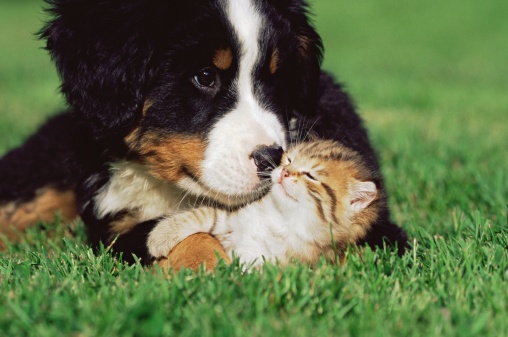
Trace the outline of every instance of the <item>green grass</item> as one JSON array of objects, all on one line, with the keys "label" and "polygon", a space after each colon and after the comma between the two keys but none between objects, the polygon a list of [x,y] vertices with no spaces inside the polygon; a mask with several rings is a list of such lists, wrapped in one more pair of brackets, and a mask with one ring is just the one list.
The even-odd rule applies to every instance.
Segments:
[{"label": "green grass", "polygon": [[[298,264],[282,269],[267,265],[264,272],[243,275],[237,265],[223,266],[213,275],[183,272],[167,278],[136,266],[126,266],[113,259],[108,251],[94,255],[86,245],[81,224],[69,228],[55,224],[29,230],[27,242],[13,245],[0,258],[0,331],[7,336],[152,336],[160,335],[197,336],[395,336],[508,336],[508,94],[508,22],[506,18],[508,3],[504,0],[484,2],[472,0],[428,1],[361,1],[315,0],[316,24],[323,36],[327,51],[324,67],[341,77],[356,100],[382,158],[395,220],[407,229],[415,244],[414,250],[401,259],[385,251],[364,251],[362,260],[353,251],[342,269],[321,263],[314,271]],[[57,92],[58,78],[39,42],[32,35],[40,26],[43,15],[38,1],[1,1],[0,9],[0,154],[22,142],[46,116],[62,108],[63,104]]]}]

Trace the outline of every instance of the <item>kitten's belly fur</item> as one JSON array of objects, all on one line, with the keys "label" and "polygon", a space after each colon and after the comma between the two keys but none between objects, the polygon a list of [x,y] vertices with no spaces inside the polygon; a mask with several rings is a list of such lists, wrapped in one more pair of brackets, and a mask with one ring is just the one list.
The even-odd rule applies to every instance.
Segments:
[{"label": "kitten's belly fur", "polygon": [[259,266],[263,264],[264,260],[286,264],[293,258],[310,261],[315,259],[316,249],[313,240],[308,241],[308,234],[296,231],[297,221],[278,211],[268,195],[262,201],[250,206],[228,216],[226,220],[232,228],[224,233],[216,233],[217,237],[230,257],[237,256],[241,262],[250,265]]},{"label": "kitten's belly fur", "polygon": [[320,224],[312,210],[302,209],[298,212],[291,211],[279,208],[274,200],[273,195],[270,193],[262,199],[232,213],[209,207],[203,207],[186,211],[169,216],[161,221],[149,235],[148,246],[151,255],[157,258],[164,258],[180,242],[189,236],[200,232],[209,233],[216,237],[222,245],[229,257],[238,257],[241,263],[245,263],[245,268],[254,267],[259,268],[265,261],[278,262],[284,265],[288,263],[293,259],[306,263],[316,262],[321,254],[329,255],[330,245],[317,244],[318,234],[316,230]]}]

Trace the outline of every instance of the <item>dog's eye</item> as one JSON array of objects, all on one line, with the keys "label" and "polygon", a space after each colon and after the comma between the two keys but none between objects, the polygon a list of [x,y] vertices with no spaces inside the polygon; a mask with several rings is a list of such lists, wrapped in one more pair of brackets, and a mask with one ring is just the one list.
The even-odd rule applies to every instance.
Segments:
[{"label": "dog's eye", "polygon": [[193,77],[194,82],[198,85],[202,87],[206,87],[211,88],[215,86],[217,82],[217,72],[214,68],[208,67],[203,69],[197,74]]}]

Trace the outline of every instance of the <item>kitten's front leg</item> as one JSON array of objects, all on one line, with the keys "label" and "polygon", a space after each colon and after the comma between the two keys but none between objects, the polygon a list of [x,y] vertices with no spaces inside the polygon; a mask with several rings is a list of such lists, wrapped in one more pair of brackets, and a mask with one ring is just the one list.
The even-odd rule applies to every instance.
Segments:
[{"label": "kitten's front leg", "polygon": [[159,221],[159,222],[150,233],[147,242],[147,246],[150,254],[156,258],[167,257],[170,251],[179,243],[191,235],[202,232],[205,233],[211,233],[217,225],[219,221],[220,211],[210,207],[203,207],[187,211],[169,216]]}]

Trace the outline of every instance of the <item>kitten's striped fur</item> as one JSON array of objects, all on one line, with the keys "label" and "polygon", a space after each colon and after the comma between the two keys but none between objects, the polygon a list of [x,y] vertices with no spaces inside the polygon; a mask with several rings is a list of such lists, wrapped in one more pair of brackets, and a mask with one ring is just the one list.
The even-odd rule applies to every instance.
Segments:
[{"label": "kitten's striped fur", "polygon": [[317,140],[295,145],[284,155],[281,165],[272,171],[270,175],[273,185],[269,193],[260,200],[233,212],[210,207],[201,207],[173,215],[162,220],[150,234],[148,242],[149,251],[156,258],[166,257],[171,250],[181,241],[193,234],[201,232],[212,234],[219,240],[230,257],[234,254],[244,263],[259,266],[266,260],[285,264],[294,259],[304,262],[315,263],[321,254],[333,259],[335,252],[341,253],[349,243],[354,243],[363,238],[376,219],[380,208],[385,207],[386,201],[376,186],[380,177],[367,170],[360,155],[337,142],[325,140]]}]

